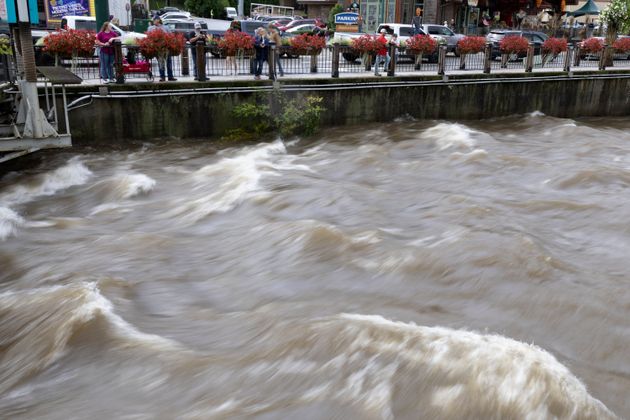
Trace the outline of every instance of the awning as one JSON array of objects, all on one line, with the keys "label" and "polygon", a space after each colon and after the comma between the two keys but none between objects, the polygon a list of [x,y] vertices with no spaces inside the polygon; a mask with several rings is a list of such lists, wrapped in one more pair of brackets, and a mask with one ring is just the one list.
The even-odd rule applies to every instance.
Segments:
[{"label": "awning", "polygon": [[588,0],[583,6],[576,10],[572,12],[568,12],[566,16],[572,16],[576,17],[588,15],[599,15],[600,11],[599,9],[593,0]]}]

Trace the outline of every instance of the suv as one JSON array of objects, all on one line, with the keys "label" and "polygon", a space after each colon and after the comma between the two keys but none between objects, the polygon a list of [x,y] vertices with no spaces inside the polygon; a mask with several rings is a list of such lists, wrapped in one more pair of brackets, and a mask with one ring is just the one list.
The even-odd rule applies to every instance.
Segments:
[{"label": "suv", "polygon": [[[410,38],[414,36],[414,26],[410,24],[390,23],[381,23],[377,29],[377,35],[384,28],[389,35],[396,34],[400,43],[405,42]],[[428,34],[422,29],[419,30],[419,35],[429,35],[438,42],[438,45],[447,43],[446,42],[445,38],[440,35]],[[430,63],[434,63],[438,62],[438,50],[436,50],[432,55],[428,56],[428,60]],[[413,56],[402,53],[399,57],[409,58]]]},{"label": "suv", "polygon": [[422,27],[425,33],[434,36],[440,36],[446,40],[447,44],[447,52],[453,52],[457,56],[459,56],[459,53],[457,49],[457,45],[460,40],[465,37],[465,35],[456,33],[446,26],[442,25],[434,24],[423,24]]},{"label": "suv", "polygon": [[[486,38],[488,42],[492,43],[491,57],[493,60],[501,56],[500,43],[503,38],[507,36],[518,36],[527,38],[529,42],[534,44],[534,54],[537,55],[541,53],[542,45],[548,37],[545,33],[533,31],[506,30],[504,29],[495,29],[488,34]],[[520,53],[517,57],[522,58],[526,56],[526,53]]]},{"label": "suv", "polygon": [[171,32],[178,33],[182,33],[186,37],[192,32],[194,31],[194,27],[197,22],[201,25],[201,30],[207,32],[208,28],[206,22],[198,22],[194,20],[182,19],[163,19],[163,25],[167,27]]}]

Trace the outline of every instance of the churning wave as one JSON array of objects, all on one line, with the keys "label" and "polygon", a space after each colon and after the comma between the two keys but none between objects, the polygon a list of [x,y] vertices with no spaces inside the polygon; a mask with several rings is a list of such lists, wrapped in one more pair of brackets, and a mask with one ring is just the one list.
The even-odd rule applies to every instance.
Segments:
[{"label": "churning wave", "polygon": [[460,124],[446,123],[440,123],[426,130],[422,134],[422,138],[433,140],[440,150],[465,148],[471,150],[478,144],[472,135],[477,132]]},{"label": "churning wave", "polygon": [[8,206],[27,203],[40,196],[48,196],[53,195],[59,191],[64,190],[73,186],[85,184],[93,174],[81,161],[80,158],[74,157],[66,165],[41,175],[30,181],[28,184],[24,183],[14,187],[6,193],[0,195],[0,201]]},{"label": "churning wave", "polygon": [[24,224],[24,219],[12,210],[6,207],[0,207],[0,241],[4,240],[8,237],[16,233],[18,227]]},{"label": "churning wave", "polygon": [[73,186],[85,184],[92,177],[92,172],[81,162],[79,158],[72,158],[66,165],[41,175],[32,180],[27,183],[22,183],[13,187],[6,192],[0,195],[0,242],[17,233],[17,227],[25,224],[24,219],[9,207],[30,202],[39,197],[44,196],[49,196]]},{"label": "churning wave", "polygon": [[126,346],[151,346],[162,350],[179,348],[178,344],[168,339],[155,335],[143,333],[114,313],[112,303],[101,294],[95,283],[81,283],[76,285],[48,287],[0,294],[0,346],[3,350],[3,356],[0,360],[0,395],[5,393],[23,380],[45,369],[63,356],[67,350],[68,343],[76,332],[98,318],[105,320],[106,330],[102,333],[108,336],[110,342],[117,342]]},{"label": "churning wave", "polygon": [[259,183],[264,176],[279,176],[282,171],[298,170],[303,171],[310,171],[309,167],[293,163],[295,157],[287,154],[286,146],[279,140],[272,143],[260,145],[242,150],[239,154],[233,157],[226,157],[215,163],[203,167],[191,174],[192,190],[190,196],[184,201],[178,203],[166,216],[178,218],[186,223],[194,223],[212,214],[229,212],[249,198],[253,196],[266,193]]},{"label": "churning wave", "polygon": [[118,208],[120,201],[138,196],[143,194],[147,194],[153,190],[157,182],[147,175],[140,173],[119,173],[112,177],[102,181],[94,185],[93,189],[95,189],[98,195],[103,196],[104,203],[95,207],[90,214],[95,215],[104,211]]}]

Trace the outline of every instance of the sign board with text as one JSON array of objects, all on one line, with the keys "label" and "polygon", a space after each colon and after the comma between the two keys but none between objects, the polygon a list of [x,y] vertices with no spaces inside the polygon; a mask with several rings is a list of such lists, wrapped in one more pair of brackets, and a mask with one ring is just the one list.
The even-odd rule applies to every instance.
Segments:
[{"label": "sign board with text", "polygon": [[335,20],[336,30],[340,32],[358,32],[359,30],[360,18],[358,13],[346,12],[335,14]]},{"label": "sign board with text", "polygon": [[90,16],[90,0],[45,0],[47,20],[49,21],[56,22],[61,21],[61,18],[65,16]]}]

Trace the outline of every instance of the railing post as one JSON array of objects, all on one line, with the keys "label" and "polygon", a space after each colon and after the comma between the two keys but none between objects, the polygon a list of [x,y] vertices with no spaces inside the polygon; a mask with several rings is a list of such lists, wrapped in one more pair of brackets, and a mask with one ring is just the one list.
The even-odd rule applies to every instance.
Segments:
[{"label": "railing post", "polygon": [[363,60],[364,58],[364,63],[365,71],[371,71],[372,63],[372,54],[370,53],[364,53],[362,57]]},{"label": "railing post", "polygon": [[566,72],[569,72],[571,68],[571,63],[572,55],[574,52],[574,46],[570,45],[567,50],[564,65],[564,69],[562,69]]},{"label": "railing post", "polygon": [[488,74],[491,72],[492,47],[492,43],[486,43],[484,50],[484,68],[483,73]]},{"label": "railing post", "polygon": [[390,58],[389,69],[387,69],[387,76],[391,77],[395,76],[396,62],[396,58],[397,46],[394,44],[390,44],[389,49]]},{"label": "railing post", "polygon": [[443,45],[440,45],[438,51],[438,75],[444,75],[445,73],[445,66],[446,58],[447,46]]},{"label": "railing post", "polygon": [[120,40],[113,40],[114,48],[114,64],[116,79],[116,83],[121,84],[125,82],[124,74],[123,69],[123,60],[122,45]]},{"label": "railing post", "polygon": [[340,77],[339,76],[340,52],[340,45],[337,41],[333,46],[332,53],[332,68],[331,77],[336,78]]},{"label": "railing post", "polygon": [[525,68],[525,72],[532,72],[533,68],[534,54],[534,45],[533,43],[529,43],[527,51],[526,62]]},{"label": "railing post", "polygon": [[578,46],[579,47],[575,48],[574,55],[574,61],[573,63],[574,67],[579,67],[580,63],[581,49],[578,44]]},{"label": "railing post", "polygon": [[190,74],[189,61],[189,51],[187,47],[188,46],[184,46],[181,56],[181,60],[182,76],[189,76]]},{"label": "railing post", "polygon": [[317,73],[318,70],[317,59],[318,56],[316,54],[312,54],[310,57],[310,72],[313,73]]},{"label": "railing post", "polygon": [[275,44],[271,44],[269,49],[268,50],[268,58],[267,56],[268,62],[269,76],[269,80],[276,80],[275,69],[275,52],[276,46]]},{"label": "railing post", "polygon": [[197,77],[198,81],[207,81],[206,73],[205,58],[206,53],[205,48],[205,42],[202,40],[198,40],[195,45],[196,51],[196,63],[195,63],[197,70]]},{"label": "railing post", "polygon": [[604,45],[603,49],[601,50],[601,54],[599,60],[599,70],[602,71],[606,69],[606,61],[607,51],[609,47],[608,45]]}]

